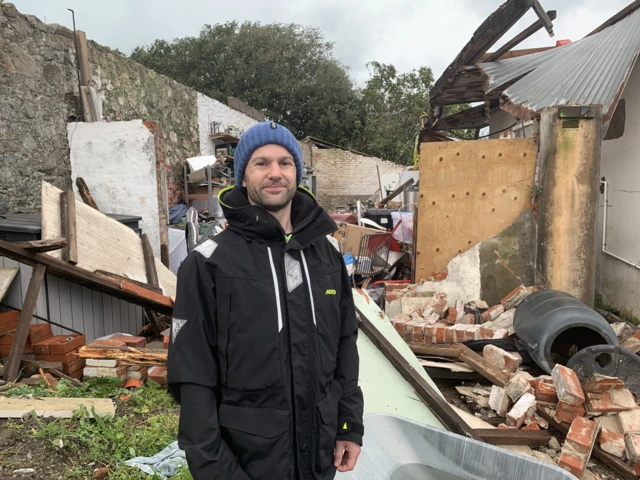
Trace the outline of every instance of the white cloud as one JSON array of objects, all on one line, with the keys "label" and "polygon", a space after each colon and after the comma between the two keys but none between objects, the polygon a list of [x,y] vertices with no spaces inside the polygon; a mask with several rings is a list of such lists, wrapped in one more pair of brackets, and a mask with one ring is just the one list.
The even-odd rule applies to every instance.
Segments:
[{"label": "white cloud", "polygon": [[[204,24],[222,23],[230,20],[293,23],[318,27],[328,40],[335,42],[335,55],[350,68],[352,76],[360,83],[368,78],[366,63],[373,60],[393,64],[402,71],[429,65],[437,78],[455,57],[485,18],[498,7],[502,0],[381,0],[301,0],[297,2],[274,0],[267,2],[252,0],[229,2],[194,0],[145,2],[126,0],[113,0],[106,2],[74,0],[13,0],[19,11],[35,15],[48,23],[59,23],[71,28],[71,15],[67,8],[75,9],[77,28],[84,30],[89,38],[109,47],[128,53],[137,45],[150,43],[157,38],[170,39],[197,34]],[[555,37],[550,39],[544,29],[523,43],[519,48],[554,45],[557,39],[578,40],[627,4],[630,0],[541,0],[545,9],[559,11],[555,23]],[[504,36],[503,43],[538,18],[531,10]]]}]

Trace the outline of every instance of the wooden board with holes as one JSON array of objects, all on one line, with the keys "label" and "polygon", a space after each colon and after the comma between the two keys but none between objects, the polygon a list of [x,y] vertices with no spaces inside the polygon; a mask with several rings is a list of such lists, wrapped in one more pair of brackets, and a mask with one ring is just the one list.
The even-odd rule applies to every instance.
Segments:
[{"label": "wooden board with holes", "polygon": [[[108,271],[143,283],[147,282],[143,251],[141,240],[132,229],[81,202],[76,202],[76,223],[78,262],[77,266],[91,272],[98,270]],[[50,239],[61,236],[60,213],[60,190],[46,182],[42,182],[42,239]],[[154,256],[160,285],[165,295],[175,297],[176,287],[176,276]],[[61,258],[61,251],[46,253],[57,258]]]},{"label": "wooden board with holes", "polygon": [[37,416],[63,418],[72,418],[73,410],[79,410],[83,405],[88,410],[89,417],[93,417],[92,412],[92,406],[98,415],[114,417],[115,413],[115,407],[111,399],[95,398],[55,398],[51,397],[41,398],[36,397],[32,398],[20,398],[0,396],[0,418],[19,418],[34,410]]},{"label": "wooden board with holes", "polygon": [[486,239],[499,234],[514,223],[523,211],[530,208],[537,152],[537,145],[535,139],[485,140],[425,143],[421,145],[416,267],[416,281],[445,270],[452,259]]}]

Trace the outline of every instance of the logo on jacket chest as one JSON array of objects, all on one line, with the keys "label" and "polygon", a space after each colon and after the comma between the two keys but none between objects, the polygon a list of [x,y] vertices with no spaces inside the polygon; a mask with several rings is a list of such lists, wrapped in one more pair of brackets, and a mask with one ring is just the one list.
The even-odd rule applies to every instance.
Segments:
[{"label": "logo on jacket chest", "polygon": [[302,272],[300,262],[293,258],[289,253],[285,253],[284,258],[285,267],[287,284],[287,288],[289,293],[303,283]]},{"label": "logo on jacket chest", "polygon": [[337,293],[335,289],[327,289],[325,293],[325,295],[336,295]]}]

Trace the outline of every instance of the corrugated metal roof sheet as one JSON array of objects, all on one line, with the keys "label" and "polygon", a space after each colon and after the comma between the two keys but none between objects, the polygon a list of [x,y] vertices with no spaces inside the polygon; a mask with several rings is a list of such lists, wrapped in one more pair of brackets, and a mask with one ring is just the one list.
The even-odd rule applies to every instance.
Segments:
[{"label": "corrugated metal roof sheet", "polygon": [[525,74],[525,76],[504,90],[502,100],[506,103],[502,108],[521,117],[530,116],[545,107],[560,105],[573,105],[602,104],[606,124],[610,119],[640,50],[640,8],[622,20],[599,33],[567,45],[543,52],[506,60],[480,64],[479,66],[490,78],[484,89],[487,94],[503,86],[513,79]]}]

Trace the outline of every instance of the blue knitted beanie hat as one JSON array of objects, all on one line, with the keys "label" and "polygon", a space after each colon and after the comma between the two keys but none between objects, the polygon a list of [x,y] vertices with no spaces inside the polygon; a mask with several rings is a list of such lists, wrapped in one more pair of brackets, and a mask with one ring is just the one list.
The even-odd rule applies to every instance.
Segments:
[{"label": "blue knitted beanie hat", "polygon": [[234,168],[235,172],[236,186],[243,191],[245,190],[242,185],[245,169],[249,159],[255,150],[263,146],[270,144],[277,144],[287,149],[292,156],[295,162],[297,177],[297,186],[301,185],[303,170],[303,166],[302,153],[299,145],[293,134],[286,128],[274,122],[269,121],[265,121],[250,127],[242,136],[234,155]]}]

